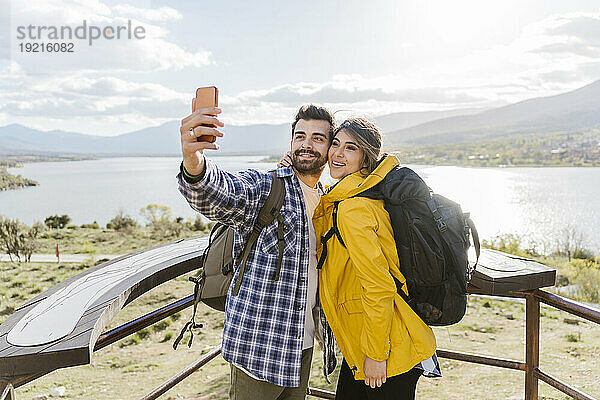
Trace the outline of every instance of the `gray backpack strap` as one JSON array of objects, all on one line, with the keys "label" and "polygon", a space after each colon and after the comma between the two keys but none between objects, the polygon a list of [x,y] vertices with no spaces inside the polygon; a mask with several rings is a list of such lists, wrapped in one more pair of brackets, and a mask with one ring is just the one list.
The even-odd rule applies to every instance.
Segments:
[{"label": "gray backpack strap", "polygon": [[[279,276],[279,272],[283,256],[284,244],[283,218],[280,213],[285,197],[285,184],[283,178],[278,178],[275,171],[270,171],[273,178],[271,189],[265,203],[259,212],[257,219],[249,238],[246,243],[242,253],[240,270],[234,288],[234,295],[238,294],[246,268],[247,259],[262,230],[276,219],[278,222],[278,239],[279,255],[276,274],[274,279],[277,280]],[[201,328],[203,324],[195,323],[195,317],[198,304],[202,299],[202,293],[204,288],[205,280],[204,268],[202,265],[195,277],[189,277],[189,280],[195,283],[193,310],[191,319],[185,324],[180,333],[173,343],[173,348],[176,349],[178,345],[183,338],[186,331],[189,331],[191,336],[188,342],[188,347],[191,347],[194,333],[193,329]],[[218,223],[211,232],[209,239],[209,243],[202,256],[201,263],[203,265],[208,253],[208,250],[212,244],[214,237],[222,233],[221,231],[229,227]],[[223,271],[224,276],[227,273]]]},{"label": "gray backpack strap", "polygon": [[246,263],[252,249],[257,241],[260,234],[263,229],[277,219],[278,223],[278,244],[279,254],[276,273],[274,279],[278,279],[283,256],[284,243],[283,220],[280,210],[283,205],[285,194],[285,186],[283,178],[278,178],[275,171],[270,171],[273,178],[271,189],[267,198],[257,217],[255,224],[242,252],[240,270],[234,285],[233,294],[238,295],[246,268]]}]

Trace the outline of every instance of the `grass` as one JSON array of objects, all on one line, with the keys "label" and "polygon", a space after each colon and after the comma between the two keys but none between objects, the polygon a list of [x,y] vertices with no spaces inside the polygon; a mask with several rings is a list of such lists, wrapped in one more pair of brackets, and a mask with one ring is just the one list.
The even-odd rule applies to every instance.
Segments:
[{"label": "grass", "polygon": [[[187,347],[187,336],[175,352],[171,347],[174,339],[190,316],[190,308],[176,314],[95,353],[90,364],[58,370],[16,389],[17,398],[26,400],[41,395],[47,395],[52,388],[63,385],[68,389],[64,399],[123,399],[140,398],[220,343],[224,315],[201,304],[196,319],[205,326],[195,336],[191,349]],[[439,348],[517,360],[525,360],[525,315],[524,302],[481,296],[470,296],[466,317],[459,323],[448,327],[434,328]],[[600,366],[600,326],[542,304],[541,311],[540,365],[542,369],[593,396],[600,397],[600,383],[596,377]],[[417,397],[454,400],[475,399],[523,399],[524,376],[523,372],[444,359],[440,359],[443,377],[439,379],[422,378],[419,383]],[[0,263],[0,322],[4,321],[18,306],[33,296],[32,291],[44,290],[91,266],[91,262],[82,264]],[[211,400],[227,398],[230,366],[219,356],[169,392],[160,399],[188,399]],[[157,287],[132,302],[119,313],[106,329],[110,329],[172,301],[191,294],[193,287],[185,275]],[[315,350],[311,374],[310,386],[334,391],[339,367],[330,378],[333,384],[327,384],[322,376],[322,353]],[[540,398],[562,400],[568,397],[540,382]],[[564,318],[579,319],[578,325],[565,323]],[[101,247],[99,253],[110,253]],[[115,245],[115,249],[124,249]]]},{"label": "grass", "polygon": [[126,254],[141,249],[187,237],[200,236],[203,232],[184,229],[179,237],[160,237],[152,227],[138,227],[129,231],[121,230],[85,228],[77,227],[75,228],[49,229],[44,232],[39,240],[40,246],[36,253],[55,254],[55,247],[58,243],[60,254]]}]

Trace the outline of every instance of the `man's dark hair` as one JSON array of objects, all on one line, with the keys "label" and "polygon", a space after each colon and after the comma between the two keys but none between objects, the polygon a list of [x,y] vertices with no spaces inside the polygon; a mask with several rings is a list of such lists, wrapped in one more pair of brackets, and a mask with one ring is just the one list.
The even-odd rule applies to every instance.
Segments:
[{"label": "man's dark hair", "polygon": [[302,106],[301,106],[295,117],[294,121],[292,124],[292,136],[293,136],[296,124],[300,119],[307,120],[320,120],[327,121],[330,127],[329,130],[329,141],[333,140],[333,134],[335,123],[335,118],[332,112],[331,112],[325,107],[313,104],[307,104]]}]

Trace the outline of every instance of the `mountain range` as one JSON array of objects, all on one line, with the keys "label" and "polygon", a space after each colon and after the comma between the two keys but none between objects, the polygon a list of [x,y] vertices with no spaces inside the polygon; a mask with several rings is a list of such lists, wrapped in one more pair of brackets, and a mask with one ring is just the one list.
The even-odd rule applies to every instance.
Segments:
[{"label": "mountain range", "polygon": [[474,114],[448,117],[389,132],[386,136],[387,144],[392,146],[404,143],[421,144],[461,143],[487,140],[512,135],[519,135],[535,133],[553,133],[562,132],[567,133],[600,128],[600,80],[573,91],[553,96],[531,99]]},{"label": "mountain range", "polygon": [[[434,144],[467,142],[487,140],[515,134],[572,132],[600,128],[600,80],[570,92],[548,97],[530,99],[506,106],[492,109],[460,109],[445,111],[395,113],[375,118],[375,122],[382,130],[387,149],[406,144]],[[68,153],[103,156],[114,155],[148,156],[153,155],[180,155],[179,120],[173,120],[161,125],[115,136],[97,136],[59,130],[42,131],[16,124],[0,127],[0,155],[10,153],[29,154]],[[224,129],[226,136],[218,139],[222,153],[280,154],[288,148],[291,137],[290,124],[264,125],[228,126]]]}]

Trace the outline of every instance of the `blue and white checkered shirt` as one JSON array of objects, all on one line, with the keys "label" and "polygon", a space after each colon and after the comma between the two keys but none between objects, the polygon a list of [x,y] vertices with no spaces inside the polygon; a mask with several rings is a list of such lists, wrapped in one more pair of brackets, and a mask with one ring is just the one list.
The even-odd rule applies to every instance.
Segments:
[{"label": "blue and white checkered shirt", "polygon": [[[225,360],[244,369],[256,377],[280,386],[295,387],[299,386],[303,342],[309,259],[309,233],[302,190],[298,180],[291,167],[277,169],[277,176],[284,178],[286,193],[285,200],[280,212],[284,220],[284,253],[279,279],[274,281],[278,257],[277,230],[277,221],[263,229],[247,261],[246,270],[238,296],[232,294],[232,284],[227,297],[222,348],[222,354]],[[218,221],[233,227],[236,232],[234,244],[234,264],[238,265],[244,244],[249,237],[257,216],[269,193],[273,178],[269,173],[250,169],[234,174],[218,169],[211,160],[206,160],[206,173],[199,182],[191,183],[178,174],[179,189],[192,208],[212,220]],[[232,281],[237,279],[237,270]]]}]

